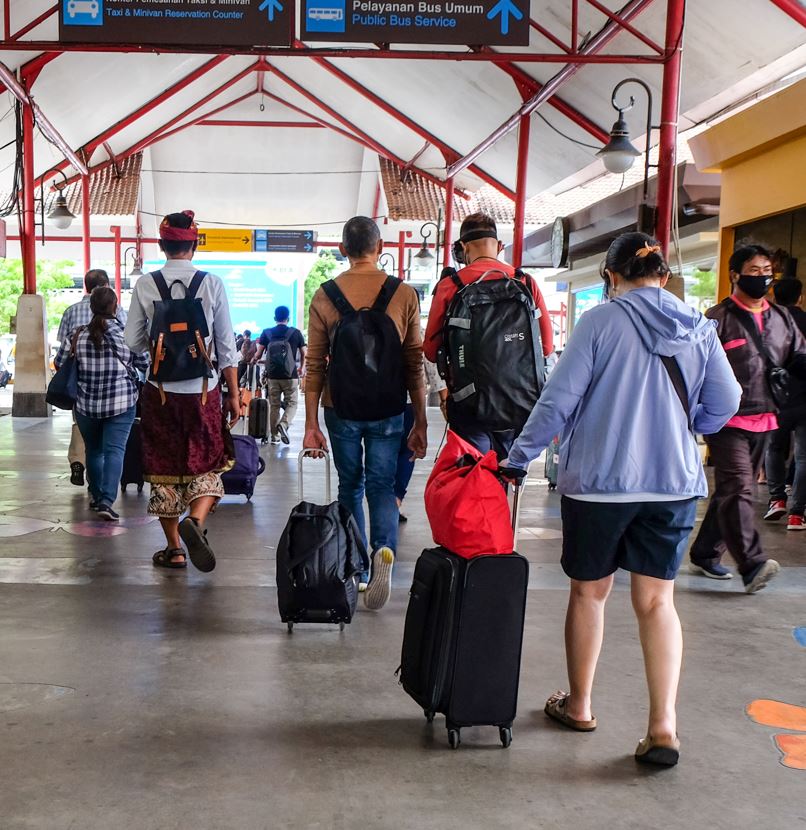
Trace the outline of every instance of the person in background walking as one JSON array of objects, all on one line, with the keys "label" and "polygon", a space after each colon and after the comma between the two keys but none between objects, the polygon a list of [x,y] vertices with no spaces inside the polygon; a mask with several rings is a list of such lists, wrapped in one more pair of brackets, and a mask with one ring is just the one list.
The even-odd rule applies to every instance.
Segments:
[{"label": "person in background walking", "polygon": [[90,497],[90,508],[105,520],[118,521],[119,515],[113,508],[118,492],[127,440],[134,420],[139,386],[137,370],[145,371],[149,364],[147,354],[130,351],[124,340],[122,324],[116,316],[118,308],[115,292],[107,285],[93,288],[88,304],[93,314],[88,325],[78,327],[71,337],[62,340],[55,361],[57,369],[74,347],[78,371],[78,394],[74,414],[86,448],[86,466]]},{"label": "person in background walking", "polygon": [[696,501],[708,492],[695,434],[719,431],[738,407],[741,393],[711,321],[664,289],[670,272],[657,241],[643,233],[627,233],[617,238],[608,249],[602,273],[611,301],[583,313],[502,470],[506,478],[523,480],[530,462],[562,431],[557,489],[562,495],[563,548],[562,568],[572,580],[564,632],[570,693],[558,692],[548,698],[544,711],[551,718],[572,730],[590,732],[598,726],[591,705],[593,680],[603,640],[605,607],[618,567],[631,573],[631,592],[643,651],[650,700],[647,732],[635,751],[636,761],[670,766],[678,762],[680,746],[677,735],[676,702],[683,647],[681,627],[674,603],[674,581],[695,521]]},{"label": "person in background walking", "polygon": [[298,408],[300,378],[304,377],[306,348],[305,339],[301,331],[289,325],[290,311],[286,306],[278,306],[275,311],[275,327],[262,330],[252,362],[258,364],[265,350],[266,355],[265,370],[268,381],[268,394],[270,406],[270,423],[271,443],[277,445],[281,439],[284,444],[290,444],[288,431]]},{"label": "person in background walking", "polygon": [[[791,446],[794,436],[794,460],[795,472],[787,522],[787,531],[806,531],[804,516],[806,509],[806,384],[794,377],[790,384],[789,402],[778,413],[778,429],[771,434],[765,460],[766,474],[770,497],[770,506],[764,518],[769,521],[775,521],[787,513],[786,476]],[[806,336],[806,314],[801,307],[803,285],[799,279],[785,278],[775,282],[773,288],[776,304],[789,312],[801,333]]]},{"label": "person in background walking", "polygon": [[776,415],[783,402],[773,396],[773,381],[782,368],[802,378],[806,367],[806,342],[787,311],[767,302],[765,297],[774,276],[770,253],[761,245],[747,245],[735,250],[728,261],[733,294],[706,312],[706,316],[716,321],[718,334],[736,378],[742,387],[742,398],[737,414],[721,429],[711,434],[703,431],[714,469],[714,489],[709,506],[690,552],[691,573],[714,579],[729,579],[734,575],[721,562],[725,547],[737,564],[747,593],[754,593],[762,589],[781,570],[778,562],[765,556],[756,524],[755,489],[759,471],[764,459],[768,435],[779,426]]},{"label": "person in background walking", "polygon": [[256,352],[256,344],[252,339],[252,335],[251,331],[247,329],[243,333],[242,341],[239,350],[240,356],[238,366],[238,373],[237,378],[239,385],[243,382],[243,379],[249,369],[250,365],[254,365],[254,359]]},{"label": "person in background walking", "polygon": [[[107,271],[100,269],[92,269],[86,272],[84,279],[85,294],[80,301],[68,307],[63,314],[57,333],[57,339],[61,345],[70,341],[77,328],[89,324],[93,315],[90,306],[90,295],[95,288],[110,285]],[[70,482],[76,486],[84,486],[85,458],[85,450],[82,436],[74,418],[70,444],[68,450],[68,460],[71,472]],[[127,317],[125,310],[118,305],[116,318],[124,327]]]}]

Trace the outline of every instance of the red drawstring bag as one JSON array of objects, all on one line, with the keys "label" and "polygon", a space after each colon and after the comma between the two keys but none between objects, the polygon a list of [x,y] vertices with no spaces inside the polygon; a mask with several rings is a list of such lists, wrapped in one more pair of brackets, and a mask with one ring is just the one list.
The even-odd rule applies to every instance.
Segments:
[{"label": "red drawstring bag", "polygon": [[438,457],[425,489],[425,505],[435,543],[458,555],[468,558],[484,554],[508,554],[513,552],[514,540],[509,506],[505,490],[497,474],[498,460],[494,450],[482,455],[478,449],[449,430],[446,444]]}]

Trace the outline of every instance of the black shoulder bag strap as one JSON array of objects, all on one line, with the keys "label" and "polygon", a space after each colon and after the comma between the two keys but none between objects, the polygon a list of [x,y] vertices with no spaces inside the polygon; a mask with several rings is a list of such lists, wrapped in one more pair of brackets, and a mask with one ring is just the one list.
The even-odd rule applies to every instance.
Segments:
[{"label": "black shoulder bag strap", "polygon": [[355,311],[333,279],[322,283],[322,289],[331,302],[342,317],[352,313]]},{"label": "black shoulder bag strap", "polygon": [[197,271],[194,275],[186,290],[186,298],[190,299],[194,299],[207,272]]},{"label": "black shoulder bag strap", "polygon": [[371,311],[385,313],[391,300],[401,283],[399,279],[388,275],[371,309]]},{"label": "black shoulder bag strap", "polygon": [[171,292],[161,271],[152,272],[152,277],[163,301],[171,301]]}]

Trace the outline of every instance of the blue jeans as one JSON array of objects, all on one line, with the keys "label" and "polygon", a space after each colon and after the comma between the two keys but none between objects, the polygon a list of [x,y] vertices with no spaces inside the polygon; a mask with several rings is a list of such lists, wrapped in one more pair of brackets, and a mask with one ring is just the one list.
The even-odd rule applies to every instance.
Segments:
[{"label": "blue jeans", "polygon": [[329,435],[332,454],[338,475],[338,500],[352,512],[366,544],[366,534],[363,504],[365,492],[369,506],[370,522],[369,550],[373,551],[385,545],[396,551],[399,513],[394,490],[398,455],[403,427],[404,414],[376,421],[354,421],[340,418],[330,406],[325,411],[325,421]]},{"label": "blue jeans", "polygon": [[86,468],[90,495],[94,503],[112,506],[116,500],[123,467],[126,444],[135,417],[136,405],[115,416],[104,418],[89,417],[78,412],[75,413],[76,421],[86,446]]},{"label": "blue jeans", "polygon": [[414,404],[408,403],[404,412],[404,424],[399,446],[396,470],[395,487],[395,496],[401,503],[404,499],[416,464],[412,459],[412,453],[407,444],[409,434],[414,426]]}]

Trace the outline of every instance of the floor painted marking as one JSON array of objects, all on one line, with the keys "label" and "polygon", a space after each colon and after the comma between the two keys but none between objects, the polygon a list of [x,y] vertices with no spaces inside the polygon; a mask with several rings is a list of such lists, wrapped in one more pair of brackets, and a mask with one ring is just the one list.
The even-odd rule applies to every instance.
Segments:
[{"label": "floor painted marking", "polygon": [[796,642],[801,646],[806,647],[806,625],[801,627],[797,627],[793,629],[793,635]]}]

